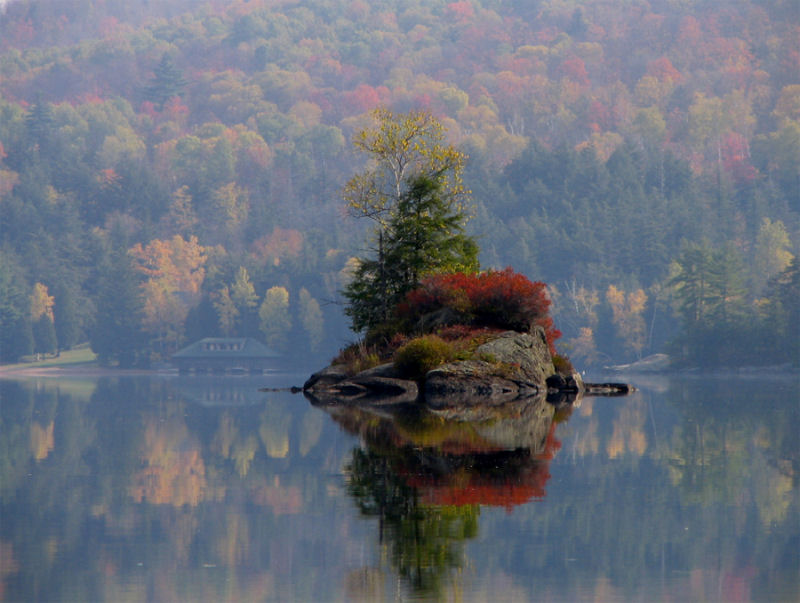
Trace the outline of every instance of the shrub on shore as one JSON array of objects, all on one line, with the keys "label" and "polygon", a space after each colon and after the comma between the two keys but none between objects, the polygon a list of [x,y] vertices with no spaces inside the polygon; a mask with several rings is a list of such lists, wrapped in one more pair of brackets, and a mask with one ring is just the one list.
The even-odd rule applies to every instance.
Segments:
[{"label": "shrub on shore", "polygon": [[452,345],[435,335],[427,335],[412,340],[400,348],[395,355],[394,365],[403,377],[416,380],[422,379],[427,372],[453,359],[454,355]]}]

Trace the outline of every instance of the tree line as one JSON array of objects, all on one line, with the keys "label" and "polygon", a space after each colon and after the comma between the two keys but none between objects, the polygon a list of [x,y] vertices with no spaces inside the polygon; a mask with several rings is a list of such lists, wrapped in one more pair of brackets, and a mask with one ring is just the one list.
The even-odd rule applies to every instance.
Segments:
[{"label": "tree line", "polygon": [[[699,351],[718,337],[686,319],[680,279],[683,254],[697,245],[741,261],[726,272],[740,285],[738,312],[706,313],[703,320],[733,326],[735,315],[759,326],[757,337],[775,343],[770,363],[797,356],[778,327],[794,316],[792,262],[798,243],[800,128],[796,14],[782,3],[749,0],[720,8],[715,2],[652,3],[627,11],[603,2],[502,2],[321,3],[278,6],[259,1],[197,7],[191,3],[59,2],[28,0],[9,4],[0,20],[0,288],[0,351],[5,361],[92,340],[129,341],[134,351],[103,353],[108,362],[162,361],[176,347],[204,334],[248,333],[280,343],[298,338],[326,355],[350,338],[338,298],[364,251],[365,225],[343,216],[341,192],[351,175],[364,171],[363,159],[348,145],[375,107],[431,113],[465,161],[462,186],[473,193],[464,234],[478,241],[480,266],[502,269],[509,265],[548,284],[566,353],[586,363],[624,362],[673,345],[687,361],[715,357]],[[282,334],[265,334],[259,314],[270,292],[268,307],[281,307]]]}]

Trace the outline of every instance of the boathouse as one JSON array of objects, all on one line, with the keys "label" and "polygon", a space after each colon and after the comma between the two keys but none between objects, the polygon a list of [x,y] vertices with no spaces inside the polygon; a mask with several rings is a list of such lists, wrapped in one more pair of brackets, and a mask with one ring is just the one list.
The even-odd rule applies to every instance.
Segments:
[{"label": "boathouse", "polygon": [[204,338],[176,352],[172,357],[173,365],[182,373],[192,372],[201,373],[261,373],[269,369],[274,368],[281,355],[253,338]]}]

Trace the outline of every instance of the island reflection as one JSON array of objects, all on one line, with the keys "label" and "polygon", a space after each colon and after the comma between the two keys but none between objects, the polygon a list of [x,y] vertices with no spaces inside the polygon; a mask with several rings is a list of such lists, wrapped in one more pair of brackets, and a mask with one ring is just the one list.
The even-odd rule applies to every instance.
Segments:
[{"label": "island reflection", "polygon": [[503,507],[510,513],[514,507],[545,498],[549,473],[549,463],[562,445],[554,435],[557,424],[567,419],[572,411],[572,404],[553,405],[543,397],[532,397],[512,405],[490,408],[460,408],[456,405],[444,410],[434,411],[418,405],[365,406],[326,404],[323,408],[345,432],[360,437],[362,446],[354,449],[345,469],[348,481],[347,490],[364,516],[378,518],[378,537],[398,575],[420,596],[441,596],[451,578],[463,569],[466,561],[462,543],[476,537],[481,506]]}]

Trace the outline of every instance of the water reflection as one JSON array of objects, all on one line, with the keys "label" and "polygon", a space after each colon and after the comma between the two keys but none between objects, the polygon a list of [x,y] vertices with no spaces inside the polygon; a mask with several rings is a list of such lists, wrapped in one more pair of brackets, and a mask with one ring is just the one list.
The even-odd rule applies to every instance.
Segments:
[{"label": "water reflection", "polygon": [[[322,448],[319,444],[326,436],[325,415],[295,397],[257,392],[263,380],[227,378],[205,382],[201,379],[97,379],[90,384],[59,380],[0,381],[0,600],[109,600],[210,601],[322,599],[328,584],[338,581],[338,568],[326,568],[298,589],[298,574],[306,572],[313,549],[330,554],[340,548],[329,528],[336,514],[329,500],[340,497],[330,486],[348,448],[334,436],[339,429],[328,425],[327,432],[334,435]],[[315,514],[313,509],[330,507],[330,512]]]},{"label": "water reflection", "polygon": [[569,416],[572,406],[563,404],[559,411],[542,397],[503,408],[453,408],[443,412],[428,411],[415,406],[370,407],[328,405],[325,409],[343,429],[361,439],[362,446],[353,450],[351,459],[345,469],[348,476],[348,490],[363,515],[379,519],[379,543],[387,549],[395,572],[409,584],[416,595],[440,597],[466,564],[463,542],[478,535],[478,520],[482,506],[498,506],[507,509],[545,498],[550,461],[561,446],[555,435],[556,424]]},{"label": "water reflection", "polygon": [[498,593],[523,600],[796,600],[800,587],[800,412],[798,382],[674,379],[624,398],[584,398],[580,406],[557,409],[541,401],[513,410],[425,413],[417,409],[316,407],[297,395],[257,391],[272,384],[261,378],[143,378],[0,380],[0,599],[11,601],[52,600],[212,601],[275,600],[498,599]]}]

